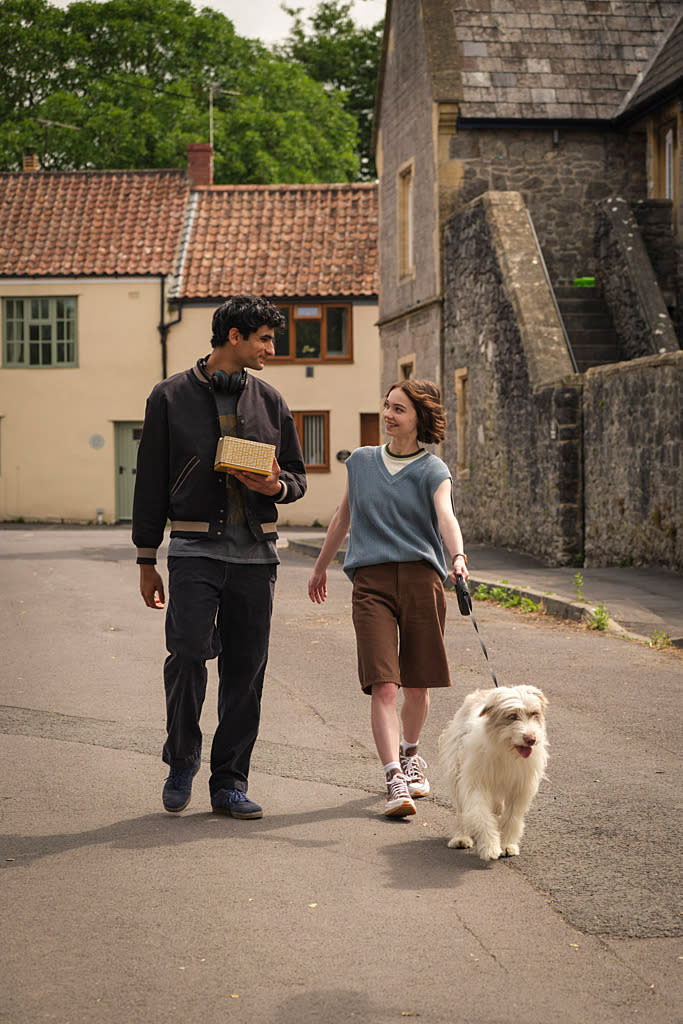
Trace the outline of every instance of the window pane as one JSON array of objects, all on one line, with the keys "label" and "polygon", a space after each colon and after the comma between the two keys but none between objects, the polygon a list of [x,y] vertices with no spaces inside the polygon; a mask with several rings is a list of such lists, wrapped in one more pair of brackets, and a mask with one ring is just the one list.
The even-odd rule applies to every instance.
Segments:
[{"label": "window pane", "polygon": [[348,307],[327,307],[327,356],[348,356]]},{"label": "window pane", "polygon": [[23,299],[3,299],[3,347],[5,364],[15,366],[50,367],[56,365],[75,365],[77,359],[76,328],[77,300],[72,297],[38,297]]},{"label": "window pane", "polygon": [[325,421],[322,415],[303,415],[303,444],[304,460],[306,465],[323,465],[325,461]]},{"label": "window pane", "polygon": [[296,358],[312,359],[319,358],[320,354],[320,322],[312,320],[310,321],[296,321]]},{"label": "window pane", "polygon": [[276,330],[274,343],[275,355],[278,356],[288,357],[290,354],[290,311],[289,307],[280,307],[279,309],[286,321],[285,326]]},{"label": "window pane", "polygon": [[19,342],[15,342],[13,343],[8,343],[6,351],[8,364],[17,365],[25,364],[25,346]]}]

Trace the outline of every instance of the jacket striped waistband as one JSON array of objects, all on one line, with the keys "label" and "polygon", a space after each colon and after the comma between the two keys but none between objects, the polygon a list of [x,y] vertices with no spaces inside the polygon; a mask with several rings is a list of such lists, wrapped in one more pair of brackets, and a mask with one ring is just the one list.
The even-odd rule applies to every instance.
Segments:
[{"label": "jacket striped waistband", "polygon": [[[210,526],[209,522],[181,521],[171,521],[171,531],[176,531],[202,533],[208,533]],[[276,522],[264,523],[260,524],[264,533],[276,532],[277,526]]]}]

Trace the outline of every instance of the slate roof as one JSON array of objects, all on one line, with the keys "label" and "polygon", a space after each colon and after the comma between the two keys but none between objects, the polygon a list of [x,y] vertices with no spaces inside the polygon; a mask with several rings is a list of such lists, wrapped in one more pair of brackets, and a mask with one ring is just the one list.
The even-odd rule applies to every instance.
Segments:
[{"label": "slate roof", "polygon": [[[459,103],[461,119],[614,119],[638,75],[645,70],[662,39],[681,10],[681,3],[667,0],[422,0],[427,46],[436,100]],[[387,24],[392,6],[404,0],[389,0]],[[387,47],[389,27],[384,32]]]},{"label": "slate roof", "polygon": [[189,231],[172,297],[188,300],[215,299],[243,291],[267,295],[272,298],[292,297],[357,296],[377,296],[377,185],[356,182],[352,184],[215,186],[197,189],[192,195]]},{"label": "slate roof", "polygon": [[0,276],[27,276],[146,275],[171,273],[175,267],[190,186],[186,172],[178,170],[154,171],[98,171],[14,173],[0,173]]},{"label": "slate roof", "polygon": [[623,106],[623,112],[632,112],[642,108],[658,97],[676,92],[680,94],[683,90],[683,11],[655,54],[650,64],[640,76]]}]

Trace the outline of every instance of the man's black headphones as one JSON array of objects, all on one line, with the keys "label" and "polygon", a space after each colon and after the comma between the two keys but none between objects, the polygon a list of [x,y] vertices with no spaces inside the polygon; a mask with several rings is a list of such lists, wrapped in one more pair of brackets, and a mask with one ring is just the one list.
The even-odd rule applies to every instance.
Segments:
[{"label": "man's black headphones", "polygon": [[246,370],[238,371],[229,374],[224,371],[219,369],[214,372],[211,378],[214,387],[217,391],[229,394],[238,394],[245,388],[247,381],[247,375]]},{"label": "man's black headphones", "polygon": [[200,369],[205,377],[213,386],[216,391],[228,394],[238,394],[246,387],[247,379],[247,374],[246,370],[238,371],[229,374],[222,370],[217,370],[211,375],[207,368],[207,362],[206,358],[201,358],[199,362]]}]

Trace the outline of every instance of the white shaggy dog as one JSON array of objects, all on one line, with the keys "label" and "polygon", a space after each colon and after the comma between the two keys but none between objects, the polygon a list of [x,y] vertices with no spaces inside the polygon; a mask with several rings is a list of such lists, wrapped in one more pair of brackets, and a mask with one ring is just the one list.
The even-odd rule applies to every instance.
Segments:
[{"label": "white shaggy dog", "polygon": [[523,685],[476,691],[467,696],[462,706],[440,736],[439,747],[442,765],[448,781],[456,816],[456,832],[447,845],[452,848],[469,848],[476,844],[479,857],[484,860],[517,855],[524,828],[524,818],[543,778],[548,758],[545,725],[546,698],[539,688]]}]

